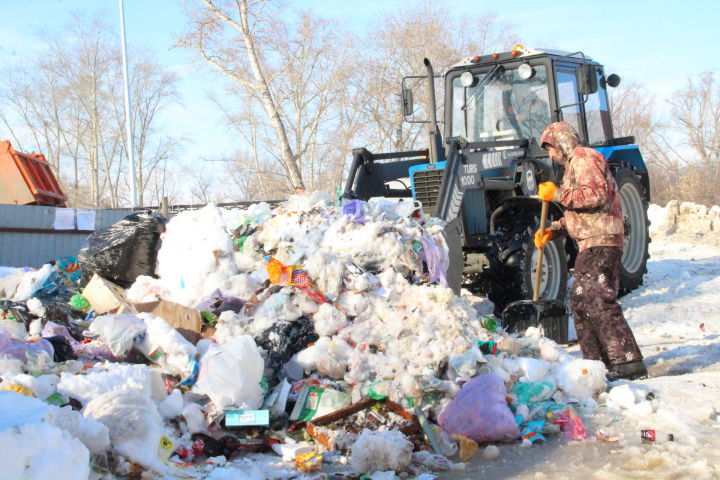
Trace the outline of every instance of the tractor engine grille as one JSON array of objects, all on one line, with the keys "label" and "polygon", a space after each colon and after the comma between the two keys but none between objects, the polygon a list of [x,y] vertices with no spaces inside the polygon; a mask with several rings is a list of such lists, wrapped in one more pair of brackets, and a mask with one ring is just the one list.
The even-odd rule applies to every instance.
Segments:
[{"label": "tractor engine grille", "polygon": [[443,175],[445,169],[432,169],[434,170],[417,171],[413,172],[413,180],[415,192],[415,200],[421,202],[423,210],[426,214],[432,215],[434,214]]}]

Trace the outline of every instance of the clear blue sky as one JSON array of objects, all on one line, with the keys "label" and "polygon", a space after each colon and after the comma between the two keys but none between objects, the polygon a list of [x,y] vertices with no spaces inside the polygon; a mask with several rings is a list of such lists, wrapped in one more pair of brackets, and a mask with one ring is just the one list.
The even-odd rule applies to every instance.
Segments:
[{"label": "clear blue sky", "polygon": [[[455,11],[475,15],[490,11],[512,24],[526,46],[547,47],[573,51],[581,50],[606,65],[608,72],[618,73],[626,80],[637,80],[662,99],[670,97],[673,91],[684,86],[688,77],[707,70],[717,70],[716,40],[720,11],[720,2],[709,0],[670,1],[666,0],[608,0],[599,2],[507,0],[500,2],[473,0],[450,0],[442,2]],[[192,53],[171,48],[185,25],[184,10],[199,2],[195,0],[124,0],[127,43],[152,50],[159,61],[182,74],[180,89],[183,102],[166,115],[166,121],[171,128],[187,133],[192,142],[186,150],[187,160],[219,156],[233,150],[233,135],[218,126],[224,122],[207,99],[207,91],[221,87],[222,79],[193,64]],[[0,0],[0,64],[4,68],[10,63],[41,52],[43,44],[39,36],[44,33],[62,34],[62,28],[71,21],[71,13],[81,11],[104,11],[110,25],[119,27],[117,0]],[[290,8],[301,10],[311,9],[320,14],[335,19],[360,34],[371,22],[381,22],[385,13],[406,3],[386,0],[298,0],[286,2]]]}]

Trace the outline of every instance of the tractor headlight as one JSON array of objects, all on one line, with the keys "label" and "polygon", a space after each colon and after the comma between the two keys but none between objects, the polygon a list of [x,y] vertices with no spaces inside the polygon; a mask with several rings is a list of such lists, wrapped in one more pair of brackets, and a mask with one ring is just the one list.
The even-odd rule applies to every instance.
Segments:
[{"label": "tractor headlight", "polygon": [[528,64],[524,63],[518,67],[518,75],[520,79],[525,80],[532,78],[535,72],[533,68]]},{"label": "tractor headlight", "polygon": [[460,77],[460,81],[462,86],[466,88],[472,87],[473,86],[477,83],[477,79],[471,72],[467,71],[463,73],[462,73]]}]

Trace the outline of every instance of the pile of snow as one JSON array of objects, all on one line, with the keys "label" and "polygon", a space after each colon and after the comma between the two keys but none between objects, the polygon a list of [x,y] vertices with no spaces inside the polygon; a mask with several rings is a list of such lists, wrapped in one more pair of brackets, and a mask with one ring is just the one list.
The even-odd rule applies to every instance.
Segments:
[{"label": "pile of snow", "polygon": [[85,418],[69,407],[61,408],[48,405],[37,399],[22,395],[13,391],[0,391],[0,450],[7,461],[3,462],[2,477],[35,480],[39,480],[57,477],[58,472],[62,472],[62,478],[70,480],[86,480],[90,473],[90,454],[106,450],[110,445],[107,428],[93,419]]},{"label": "pile of snow", "polygon": [[671,241],[679,241],[691,243],[700,243],[720,246],[720,206],[708,207],[690,202],[680,202],[672,199],[664,208],[654,204],[649,206],[648,213],[651,225],[650,232],[653,238],[665,238]]}]

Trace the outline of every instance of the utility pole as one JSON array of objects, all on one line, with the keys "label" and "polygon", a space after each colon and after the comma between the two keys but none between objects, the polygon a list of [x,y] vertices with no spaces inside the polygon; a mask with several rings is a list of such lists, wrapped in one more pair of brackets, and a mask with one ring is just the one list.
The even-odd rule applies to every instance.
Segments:
[{"label": "utility pole", "polygon": [[121,39],[124,88],[124,97],[126,124],[127,150],[130,174],[130,180],[132,196],[132,208],[138,207],[138,198],[136,180],[136,175],[134,158],[133,131],[131,118],[128,72],[126,47],[125,28],[123,0],[119,0],[119,6],[121,30]]}]

